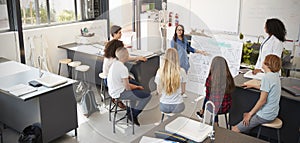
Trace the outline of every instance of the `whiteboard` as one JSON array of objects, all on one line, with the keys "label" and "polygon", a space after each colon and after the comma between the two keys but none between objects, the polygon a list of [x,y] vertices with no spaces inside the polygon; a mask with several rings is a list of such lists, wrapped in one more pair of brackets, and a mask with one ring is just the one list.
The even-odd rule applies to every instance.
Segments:
[{"label": "whiteboard", "polygon": [[265,23],[266,19],[271,18],[278,18],[284,23],[287,30],[287,39],[291,39],[293,40],[297,39],[299,29],[300,19],[300,0],[241,0],[241,9],[240,28],[240,32],[245,34],[248,35],[256,36],[261,35],[265,35],[264,28]]},{"label": "whiteboard", "polygon": [[187,84],[186,89],[191,92],[202,95],[204,92],[204,87],[206,79],[208,76],[212,59],[216,56],[221,56],[225,58],[226,60],[232,76],[234,77],[238,75],[239,73],[240,63],[242,55],[242,51],[243,43],[240,41],[235,41],[222,38],[221,37],[211,38],[201,36],[197,36],[193,35],[192,38],[191,43],[193,48],[204,50],[210,55],[206,56],[199,54],[190,54],[189,62],[191,66],[188,72],[188,80]]},{"label": "whiteboard", "polygon": [[240,4],[240,0],[191,0],[191,12],[197,16],[198,17],[191,17],[191,21],[196,24],[198,23],[193,22],[193,20],[198,19],[200,19],[206,24],[210,31],[215,32],[222,32],[234,34],[238,33],[239,17]]}]

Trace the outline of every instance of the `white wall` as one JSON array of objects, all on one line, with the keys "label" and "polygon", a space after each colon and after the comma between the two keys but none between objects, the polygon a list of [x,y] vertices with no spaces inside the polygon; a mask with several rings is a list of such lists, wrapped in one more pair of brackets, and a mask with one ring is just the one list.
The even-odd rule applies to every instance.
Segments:
[{"label": "white wall", "polygon": [[[28,37],[34,37],[35,48],[42,48],[38,45],[42,45],[41,40],[36,40],[42,35],[45,39],[44,44],[46,44],[48,48],[47,52],[50,58],[49,60],[51,72],[57,73],[58,67],[58,62],[59,60],[67,57],[67,53],[66,50],[58,48],[58,45],[66,44],[75,42],[76,36],[80,35],[80,29],[84,27],[88,28],[90,32],[95,33],[95,38],[97,42],[106,41],[107,39],[107,29],[106,20],[98,20],[96,21],[92,21],[76,23],[56,26],[39,28],[27,30],[23,30],[24,40],[24,47],[26,52],[29,48],[29,42]],[[0,56],[13,60],[19,61],[19,49],[16,45],[15,36],[12,32],[0,33],[0,44],[1,42],[0,51]],[[67,72],[66,67],[63,67],[62,71],[65,76]]]},{"label": "white wall", "polygon": [[110,24],[112,24],[108,26],[117,25],[122,26],[123,30],[128,28],[126,28],[127,26],[130,30],[132,27],[132,19],[133,15],[132,0],[110,0],[109,3],[109,8]]},{"label": "white wall", "polygon": [[1,42],[0,51],[0,57],[3,57],[12,60],[16,61],[20,61],[18,40],[18,36],[17,32],[6,32],[4,33],[0,33],[0,44]]}]

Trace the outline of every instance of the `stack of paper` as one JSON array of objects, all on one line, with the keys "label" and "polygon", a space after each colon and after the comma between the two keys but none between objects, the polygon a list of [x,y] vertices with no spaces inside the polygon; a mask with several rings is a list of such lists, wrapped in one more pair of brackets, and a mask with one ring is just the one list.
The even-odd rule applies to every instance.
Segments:
[{"label": "stack of paper", "polygon": [[7,89],[6,90],[10,93],[14,95],[19,97],[20,96],[36,91],[37,91],[37,88],[35,88],[31,86],[23,84],[17,84],[19,85],[15,85],[11,87],[10,87]]}]

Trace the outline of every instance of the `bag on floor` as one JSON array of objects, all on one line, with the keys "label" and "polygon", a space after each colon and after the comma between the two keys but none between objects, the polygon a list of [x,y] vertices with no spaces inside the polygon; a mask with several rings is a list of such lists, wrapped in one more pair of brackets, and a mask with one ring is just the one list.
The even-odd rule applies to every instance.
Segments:
[{"label": "bag on floor", "polygon": [[99,111],[98,106],[96,102],[94,92],[90,90],[87,90],[85,94],[83,96],[81,100],[80,104],[83,114],[87,117],[88,117],[93,113],[97,111]]},{"label": "bag on floor", "polygon": [[84,82],[80,81],[82,82],[75,83],[73,86],[73,90],[75,91],[74,93],[76,101],[79,102],[83,99],[82,98],[87,91],[88,90],[87,86]]},{"label": "bag on floor", "polygon": [[40,127],[38,127],[40,126],[35,124],[33,125],[27,126],[22,132],[18,140],[19,142],[20,143],[42,143],[42,131]]}]

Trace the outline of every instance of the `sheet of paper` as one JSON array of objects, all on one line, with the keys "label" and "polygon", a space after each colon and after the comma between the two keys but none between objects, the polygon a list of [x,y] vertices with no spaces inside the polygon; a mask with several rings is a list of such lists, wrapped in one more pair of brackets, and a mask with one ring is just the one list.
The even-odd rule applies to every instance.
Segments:
[{"label": "sheet of paper", "polygon": [[80,52],[94,55],[98,55],[99,53],[103,53],[104,48],[103,50],[100,44],[100,46],[96,45],[97,46],[87,45],[81,45],[79,46],[70,48],[68,49]]},{"label": "sheet of paper", "polygon": [[3,77],[15,74],[22,72],[24,72],[30,70],[30,67],[14,61],[9,61],[1,63],[0,64],[0,77]]},{"label": "sheet of paper", "polygon": [[150,56],[154,54],[155,53],[150,51],[136,50],[131,50],[133,51],[129,50],[128,50],[130,55],[135,56],[141,56],[145,57]]},{"label": "sheet of paper", "polygon": [[15,85],[6,89],[3,90],[7,91],[12,94],[16,96],[21,96],[32,92],[37,91],[37,88],[35,88],[31,86],[23,84],[17,84],[19,85]]},{"label": "sheet of paper", "polygon": [[263,73],[257,73],[256,75],[252,74],[252,70],[250,70],[244,74],[244,77],[247,78],[256,79],[261,80],[262,78],[265,74]]},{"label": "sheet of paper", "polygon": [[143,136],[140,141],[139,143],[177,143],[177,142],[165,140],[157,138],[150,137],[144,136]]}]

